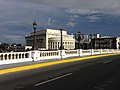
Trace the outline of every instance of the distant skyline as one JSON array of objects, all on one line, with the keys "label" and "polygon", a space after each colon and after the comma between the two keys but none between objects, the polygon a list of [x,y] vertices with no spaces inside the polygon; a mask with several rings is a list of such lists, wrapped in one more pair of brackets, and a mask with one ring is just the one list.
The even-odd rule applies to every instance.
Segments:
[{"label": "distant skyline", "polygon": [[0,18],[0,42],[7,43],[25,43],[24,37],[28,34],[33,31],[32,25],[33,21],[36,21],[38,23],[37,30],[39,30],[47,28],[59,29],[61,28],[66,30],[70,33],[76,33],[79,31],[84,34],[94,34],[98,33],[102,35],[120,36],[120,0],[0,0],[0,13],[1,11]]}]

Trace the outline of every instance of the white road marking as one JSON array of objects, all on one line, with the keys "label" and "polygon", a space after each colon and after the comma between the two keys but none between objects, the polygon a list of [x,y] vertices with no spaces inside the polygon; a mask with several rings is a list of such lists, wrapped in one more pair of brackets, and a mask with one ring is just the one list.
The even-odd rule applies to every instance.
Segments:
[{"label": "white road marking", "polygon": [[34,86],[38,86],[51,82],[56,80],[59,79],[72,75],[72,73],[68,73],[68,74],[63,75],[49,80],[45,81],[44,81],[40,83],[35,84]]},{"label": "white road marking", "polygon": [[111,60],[110,61],[106,61],[102,63],[104,64],[109,63],[113,61]]}]

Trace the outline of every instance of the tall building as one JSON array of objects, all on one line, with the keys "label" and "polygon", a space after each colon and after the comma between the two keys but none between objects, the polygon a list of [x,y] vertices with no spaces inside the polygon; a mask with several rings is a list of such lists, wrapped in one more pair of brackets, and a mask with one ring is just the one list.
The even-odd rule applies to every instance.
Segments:
[{"label": "tall building", "polygon": [[[48,50],[56,50],[60,49],[61,41],[61,34],[60,30],[48,29],[44,29],[46,30],[41,30],[36,32],[36,46],[40,51],[41,49]],[[73,35],[69,35],[66,33],[68,32],[63,30],[62,33],[62,38],[63,38],[62,42],[64,49],[75,49],[75,40]],[[33,46],[33,39],[34,33],[33,32],[29,34],[31,35],[28,35],[25,37],[26,45],[31,46]]]}]

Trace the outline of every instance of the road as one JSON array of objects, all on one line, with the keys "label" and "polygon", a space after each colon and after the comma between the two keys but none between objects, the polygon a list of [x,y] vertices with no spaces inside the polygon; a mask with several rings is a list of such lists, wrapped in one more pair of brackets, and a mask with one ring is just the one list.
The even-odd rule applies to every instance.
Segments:
[{"label": "road", "polygon": [[80,61],[70,63],[66,63],[57,65],[49,66],[37,69],[35,69],[24,71],[0,75],[0,90],[118,90],[120,89],[119,85],[120,87],[120,55],[116,55],[112,56],[104,57],[99,58]]}]

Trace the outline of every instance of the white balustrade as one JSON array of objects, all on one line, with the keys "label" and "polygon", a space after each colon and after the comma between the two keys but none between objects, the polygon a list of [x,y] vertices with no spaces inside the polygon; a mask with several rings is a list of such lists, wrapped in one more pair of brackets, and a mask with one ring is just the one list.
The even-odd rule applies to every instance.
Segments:
[{"label": "white balustrade", "polygon": [[7,64],[18,63],[22,62],[35,61],[39,60],[52,59],[50,60],[54,59],[58,59],[70,57],[77,56],[81,56],[94,55],[98,54],[113,53],[118,53],[120,52],[119,50],[107,49],[92,49],[86,50],[79,49],[75,50],[64,50],[60,51],[62,50],[50,51],[36,51],[20,52],[14,52],[4,53],[0,53],[0,65]]},{"label": "white balustrade", "polygon": [[31,55],[31,53],[29,52],[11,52],[9,53],[0,53],[0,65],[5,64],[17,63],[22,62],[31,61],[32,60]]}]

